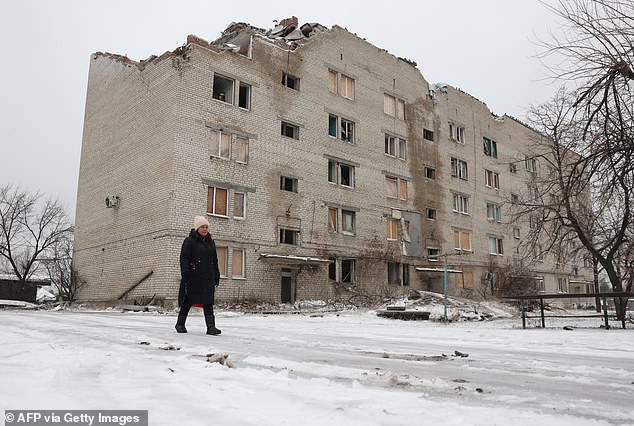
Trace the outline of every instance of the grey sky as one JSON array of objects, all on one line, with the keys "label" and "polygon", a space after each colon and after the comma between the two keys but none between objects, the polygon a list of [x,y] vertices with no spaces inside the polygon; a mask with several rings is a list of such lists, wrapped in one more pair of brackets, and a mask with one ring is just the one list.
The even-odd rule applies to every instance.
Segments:
[{"label": "grey sky", "polygon": [[532,42],[555,26],[554,17],[536,0],[490,0],[348,1],[234,1],[230,2],[147,0],[48,0],[3,1],[0,7],[0,38],[3,48],[0,63],[0,184],[13,183],[61,200],[74,219],[75,203],[81,145],[86,88],[90,54],[99,51],[123,54],[136,61],[176,48],[185,43],[187,34],[194,34],[209,41],[215,40],[231,21],[242,21],[266,29],[271,28],[274,21],[295,15],[301,23],[318,22],[328,27],[337,24],[395,55],[414,60],[429,83],[442,81],[460,88],[486,103],[493,112],[500,115],[505,113],[522,118],[528,105],[548,100],[555,88],[545,79],[545,69],[534,56],[539,48]]}]

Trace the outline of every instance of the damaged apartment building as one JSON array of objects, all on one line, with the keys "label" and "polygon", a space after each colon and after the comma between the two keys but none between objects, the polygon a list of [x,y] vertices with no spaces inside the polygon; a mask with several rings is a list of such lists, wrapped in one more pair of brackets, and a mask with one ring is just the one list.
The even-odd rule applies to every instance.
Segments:
[{"label": "damaged apartment building", "polygon": [[[430,85],[412,61],[395,56],[340,27],[326,28],[318,24],[301,25],[293,16],[268,31],[242,23],[233,23],[212,43],[191,35],[179,49],[138,62],[121,55],[100,52],[91,55],[79,180],[73,265],[83,283],[78,300],[107,302],[153,298],[175,303],[180,278],[179,250],[197,215],[206,213],[218,252],[221,276],[218,300],[251,300],[292,303],[298,300],[343,300],[352,295],[380,296],[407,293],[410,288],[443,292],[445,268],[450,271],[448,283],[450,293],[477,296],[478,287],[491,285],[491,265],[512,263],[520,254],[518,246],[530,223],[510,223],[506,211],[509,198],[526,190],[526,182],[539,167],[534,160],[523,162],[533,131],[512,117],[494,117],[483,102],[447,85]],[[571,263],[567,270],[548,256],[536,263],[531,273],[545,291],[586,291],[591,270]]]}]

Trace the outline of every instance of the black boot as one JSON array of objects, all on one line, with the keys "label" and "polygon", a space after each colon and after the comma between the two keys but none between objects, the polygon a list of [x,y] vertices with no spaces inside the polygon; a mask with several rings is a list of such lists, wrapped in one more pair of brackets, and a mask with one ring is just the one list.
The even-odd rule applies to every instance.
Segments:
[{"label": "black boot", "polygon": [[217,335],[221,334],[221,330],[220,330],[215,327],[215,316],[212,314],[208,315],[205,315],[205,321],[207,326],[207,330],[206,334],[211,335]]},{"label": "black boot", "polygon": [[175,326],[176,331],[179,333],[187,333],[187,331],[185,327],[185,323],[187,318],[188,311],[181,308],[178,315],[177,322]]}]

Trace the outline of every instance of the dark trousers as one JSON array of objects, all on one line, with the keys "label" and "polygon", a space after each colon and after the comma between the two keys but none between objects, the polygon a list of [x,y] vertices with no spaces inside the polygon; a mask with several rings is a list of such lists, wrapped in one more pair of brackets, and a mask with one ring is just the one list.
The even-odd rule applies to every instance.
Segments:
[{"label": "dark trousers", "polygon": [[[188,296],[186,295],[180,309],[178,318],[178,322],[184,324],[192,305],[188,298]],[[203,311],[205,317],[212,316],[214,315],[213,304],[203,304]]]}]

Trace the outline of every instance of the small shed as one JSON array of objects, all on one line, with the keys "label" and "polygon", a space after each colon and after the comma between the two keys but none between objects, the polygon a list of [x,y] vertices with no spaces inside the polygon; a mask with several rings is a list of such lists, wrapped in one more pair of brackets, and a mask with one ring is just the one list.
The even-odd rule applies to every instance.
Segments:
[{"label": "small shed", "polygon": [[32,280],[28,280],[24,282],[20,282],[16,278],[5,276],[0,276],[0,300],[15,300],[24,301],[32,303],[36,303],[37,293],[38,286],[43,286],[50,285],[50,281],[42,279]]}]

